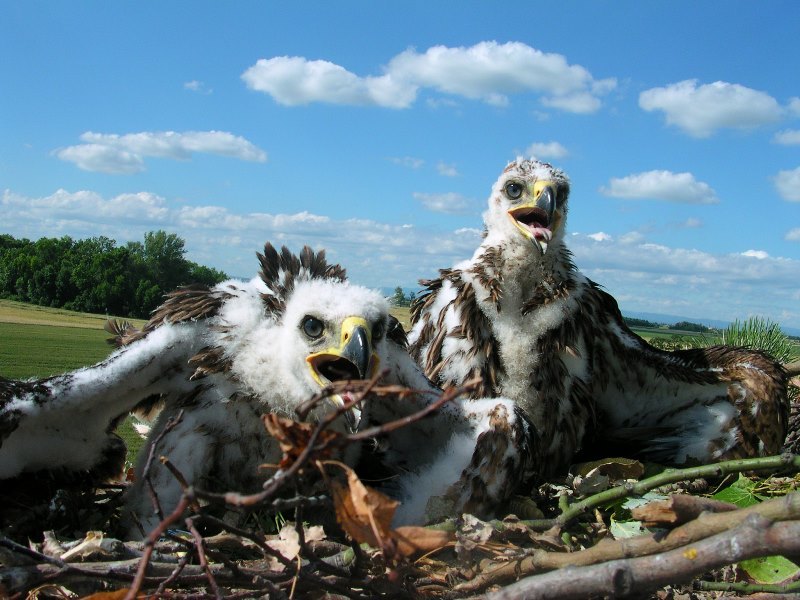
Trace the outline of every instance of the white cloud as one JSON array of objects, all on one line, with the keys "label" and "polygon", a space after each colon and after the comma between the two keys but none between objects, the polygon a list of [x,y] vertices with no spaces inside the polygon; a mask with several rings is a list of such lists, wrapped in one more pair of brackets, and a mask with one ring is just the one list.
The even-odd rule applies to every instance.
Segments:
[{"label": "white cloud", "polygon": [[628,199],[652,199],[683,203],[698,204],[712,204],[720,202],[715,192],[707,183],[697,181],[691,173],[674,173],[664,170],[654,170],[618,178],[612,178],[607,186],[600,187],[600,192],[607,196]]},{"label": "white cloud", "polygon": [[200,94],[209,95],[213,93],[213,89],[210,88],[205,85],[204,82],[197,80],[191,80],[183,84],[183,88]]},{"label": "white cloud", "polygon": [[785,130],[778,132],[774,135],[773,140],[776,143],[784,145],[800,145],[800,130]]},{"label": "white cloud", "polygon": [[[245,213],[214,205],[196,206],[175,203],[145,191],[106,198],[92,191],[71,192],[60,190],[46,197],[26,197],[8,190],[0,195],[4,230],[12,235],[32,239],[61,236],[86,237],[104,235],[121,243],[142,239],[145,232],[160,229],[175,232],[185,240],[189,259],[241,277],[250,277],[258,270],[254,254],[267,241],[298,251],[304,244],[326,249],[330,260],[343,263],[352,281],[374,287],[412,286],[419,278],[435,276],[438,268],[449,266],[472,255],[481,238],[481,231],[470,227],[451,231],[400,224],[396,225],[365,219],[339,218],[305,212],[289,214]],[[599,232],[591,234],[571,234],[568,241],[578,267],[617,298],[624,311],[641,311],[733,320],[757,313],[780,321],[787,326],[800,327],[800,308],[797,282],[800,260],[754,254],[757,250],[723,255],[632,240],[625,242]],[[792,234],[800,242],[800,230]]]},{"label": "white cloud", "polygon": [[106,200],[96,193],[89,191],[81,191],[72,193],[60,189],[49,196],[38,198],[29,198],[12,193],[8,189],[4,192],[1,203],[11,222],[21,219],[26,220],[39,220],[43,223],[56,223],[68,221],[87,221],[111,223],[134,223],[147,222],[155,225],[169,221],[169,211],[164,198],[147,192],[121,194]]},{"label": "white cloud", "polygon": [[433,46],[423,53],[409,49],[393,57],[383,69],[383,75],[361,77],[336,64],[327,61],[285,56],[259,60],[241,75],[248,88],[269,94],[278,103],[291,106],[320,102],[350,105],[374,105],[397,109],[410,107],[416,100],[420,89],[431,89],[446,94],[482,101],[495,106],[506,106],[509,102],[508,95],[531,92],[542,95],[542,104],[569,112],[585,113],[596,111],[600,105],[599,97],[607,93],[617,85],[614,79],[595,80],[587,69],[579,65],[570,65],[563,55],[543,52],[519,42],[500,44],[489,40],[469,47]]},{"label": "white cloud", "polygon": [[779,194],[786,200],[793,201],[800,201],[800,167],[790,170],[781,170],[774,178],[774,182]]},{"label": "white cloud", "polygon": [[686,218],[686,220],[679,224],[679,227],[688,229],[699,228],[703,226],[702,220],[692,217]]},{"label": "white cloud", "polygon": [[62,160],[72,162],[80,168],[87,171],[100,172],[112,174],[132,174],[145,171],[144,161],[140,155],[117,148],[100,144],[83,144],[75,146],[71,146],[57,151],[56,155]]},{"label": "white cloud", "polygon": [[280,104],[291,106],[320,102],[349,105],[375,105],[393,108],[407,108],[416,99],[417,87],[411,83],[397,81],[389,74],[377,77],[360,77],[333,63],[322,60],[308,60],[302,57],[281,56],[269,59],[260,59],[241,75],[248,88],[269,94]]},{"label": "white cloud", "polygon": [[649,243],[626,243],[610,241],[600,246],[590,235],[575,234],[568,239],[578,267],[588,276],[602,285],[618,300],[623,311],[637,311],[727,320],[755,315],[765,316],[789,326],[800,327],[800,307],[794,297],[797,293],[797,274],[800,270],[800,260],[774,257],[756,250],[731,254],[713,254],[693,249],[677,248]]},{"label": "white cloud", "polygon": [[188,160],[193,152],[219,155],[249,161],[264,162],[268,159],[266,153],[244,138],[227,132],[217,131],[191,131],[182,133],[168,131],[164,132],[143,132],[123,135],[86,132],[81,135],[82,144],[64,148],[54,152],[60,159],[74,163],[83,170],[117,174],[131,174],[145,170],[144,157],[168,158],[178,160]]},{"label": "white cloud", "polygon": [[258,270],[254,253],[262,248],[265,241],[286,245],[297,252],[306,244],[327,250],[329,259],[342,262],[355,282],[376,287],[393,287],[397,285],[414,285],[418,278],[435,274],[437,268],[468,256],[480,242],[481,231],[465,227],[454,232],[436,230],[401,224],[388,224],[366,219],[336,218],[304,211],[292,214],[240,213],[216,205],[194,206],[173,204],[161,197],[145,192],[105,198],[91,191],[69,192],[61,189],[49,196],[37,198],[26,197],[7,190],[0,194],[0,212],[3,216],[4,231],[18,237],[33,239],[58,236],[89,237],[104,235],[122,244],[128,241],[141,240],[146,232],[159,229],[175,232],[185,240],[189,259],[221,269],[234,276],[250,277]]},{"label": "white cloud", "polygon": [[568,151],[561,143],[554,141],[549,142],[536,142],[531,144],[525,151],[525,155],[540,159],[561,159],[568,156]]},{"label": "white cloud", "polygon": [[435,194],[415,192],[412,196],[422,203],[425,208],[433,212],[448,214],[462,214],[468,211],[472,203],[466,198],[457,193],[450,192],[448,193]]},{"label": "white cloud", "polygon": [[459,173],[455,165],[449,165],[442,162],[437,163],[437,171],[440,175],[448,177],[455,177],[459,175]]},{"label": "white cloud", "polygon": [[800,228],[794,228],[789,230],[784,237],[785,240],[790,241],[800,241]]},{"label": "white cloud", "polygon": [[788,104],[788,108],[791,113],[796,116],[800,116],[800,97],[792,97]]},{"label": "white cloud", "polygon": [[404,157],[390,157],[388,160],[397,165],[413,169],[417,169],[421,168],[424,164],[424,160],[418,158],[406,156]]},{"label": "white cloud", "polygon": [[690,135],[696,137],[708,137],[720,128],[752,128],[777,121],[782,117],[783,110],[775,99],[763,92],[735,84],[719,81],[710,84],[698,85],[697,80],[686,80],[663,87],[652,88],[641,93],[639,99],[639,106],[646,111],[662,110],[665,114],[667,123],[678,127]]}]

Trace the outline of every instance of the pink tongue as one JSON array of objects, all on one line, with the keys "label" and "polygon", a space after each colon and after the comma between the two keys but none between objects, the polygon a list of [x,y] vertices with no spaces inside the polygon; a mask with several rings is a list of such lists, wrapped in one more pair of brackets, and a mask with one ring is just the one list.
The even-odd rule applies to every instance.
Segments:
[{"label": "pink tongue", "polygon": [[544,239],[548,241],[552,238],[552,234],[548,227],[542,227],[539,223],[531,224],[533,225],[524,223],[522,224],[532,233],[535,238],[540,240]]}]

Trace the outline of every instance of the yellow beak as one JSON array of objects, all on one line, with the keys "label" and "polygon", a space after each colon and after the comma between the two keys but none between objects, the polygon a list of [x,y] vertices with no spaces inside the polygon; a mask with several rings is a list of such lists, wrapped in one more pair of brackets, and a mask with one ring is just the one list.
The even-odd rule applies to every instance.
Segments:
[{"label": "yellow beak", "polygon": [[[334,381],[367,379],[377,372],[379,360],[372,347],[371,330],[366,320],[360,317],[350,316],[342,322],[339,345],[308,355],[306,361],[314,379],[322,388]],[[357,430],[360,420],[360,409],[355,406],[344,415],[351,430]],[[345,393],[346,399],[337,394],[330,397],[336,407],[343,406],[349,399],[349,393]]]},{"label": "yellow beak", "polygon": [[507,213],[515,226],[539,248],[542,253],[546,252],[547,246],[557,226],[559,219],[556,203],[556,186],[554,182],[547,180],[539,180],[534,183],[531,195],[533,200],[510,208]]}]

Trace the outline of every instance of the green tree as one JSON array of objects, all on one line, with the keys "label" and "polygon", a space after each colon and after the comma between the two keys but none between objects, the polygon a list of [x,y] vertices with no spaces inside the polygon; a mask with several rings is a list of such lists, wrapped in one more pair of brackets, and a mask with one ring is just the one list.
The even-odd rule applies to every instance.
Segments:
[{"label": "green tree", "polygon": [[186,252],[184,240],[175,234],[160,230],[146,233],[144,239],[143,253],[145,263],[149,269],[153,279],[164,291],[169,291],[180,285],[189,283],[190,264],[184,257]]}]

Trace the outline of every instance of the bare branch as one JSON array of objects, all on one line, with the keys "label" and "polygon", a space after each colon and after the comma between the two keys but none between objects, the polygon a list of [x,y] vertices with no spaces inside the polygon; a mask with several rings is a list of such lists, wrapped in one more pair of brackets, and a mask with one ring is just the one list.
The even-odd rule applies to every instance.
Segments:
[{"label": "bare branch", "polygon": [[660,554],[704,539],[739,526],[747,519],[754,515],[775,522],[800,520],[800,492],[794,492],[782,497],[776,498],[739,510],[717,513],[704,513],[698,518],[665,534],[652,534],[617,540],[604,540],[585,550],[570,553],[539,550],[528,551],[517,559],[485,563],[478,576],[455,587],[457,591],[465,593],[475,593],[492,585],[501,585],[515,580],[522,576],[570,567],[592,565],[625,558]]},{"label": "bare branch", "polygon": [[600,595],[619,597],[644,594],[665,585],[687,582],[697,575],[718,567],[747,559],[776,554],[800,552],[800,521],[774,523],[757,515],[751,515],[739,526],[696,543],[685,545],[670,551],[643,557],[621,559],[583,567],[567,567],[561,570],[526,578],[499,591],[486,595],[491,600],[508,600],[523,597],[533,600],[538,598],[554,600],[585,598]]}]

